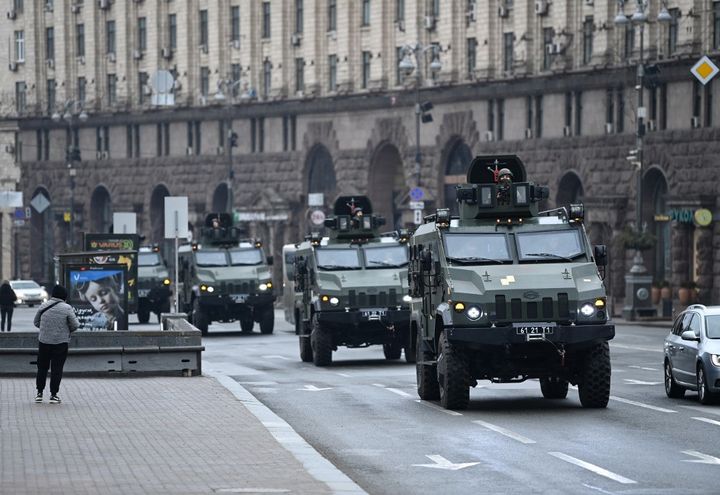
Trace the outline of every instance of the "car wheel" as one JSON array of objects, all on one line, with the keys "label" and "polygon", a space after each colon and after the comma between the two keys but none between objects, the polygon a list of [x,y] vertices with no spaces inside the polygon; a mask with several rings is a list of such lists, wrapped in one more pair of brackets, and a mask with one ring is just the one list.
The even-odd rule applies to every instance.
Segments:
[{"label": "car wheel", "polygon": [[144,324],[148,323],[150,318],[150,310],[146,308],[138,308],[138,312],[137,314],[139,323]]},{"label": "car wheel", "polygon": [[193,310],[192,315],[193,325],[201,331],[202,335],[207,335],[209,326],[209,318],[205,312],[201,308],[198,300],[196,299],[193,304]]},{"label": "car wheel", "polygon": [[383,349],[384,355],[387,360],[395,360],[400,359],[402,352],[402,347],[399,342],[393,342],[389,344],[383,344]]},{"label": "car wheel", "polygon": [[272,306],[266,308],[260,321],[260,330],[262,334],[272,334],[274,329],[274,310]]},{"label": "car wheel", "polygon": [[541,390],[544,398],[549,399],[564,399],[567,397],[569,385],[568,381],[557,377],[546,377],[540,379]]},{"label": "car wheel", "polygon": [[317,314],[312,316],[310,340],[312,351],[314,364],[319,367],[329,366],[332,362],[332,354],[333,350],[332,345],[332,336],[330,332],[321,326]]},{"label": "car wheel", "polygon": [[435,356],[430,352],[423,350],[422,339],[420,332],[418,331],[416,349],[416,372],[418,396],[423,400],[439,400],[440,397],[439,386],[437,378],[437,364],[424,364],[435,360]]},{"label": "car wheel", "polygon": [[302,362],[313,362],[313,353],[310,336],[309,332],[305,331],[306,327],[303,321],[298,318],[296,321],[296,326],[298,328],[300,355]]},{"label": "car wheel", "polygon": [[405,359],[406,363],[412,364],[416,362],[417,352],[413,344],[414,341],[413,336],[412,325],[409,329],[409,334],[407,338],[407,342],[404,348]]},{"label": "car wheel", "polygon": [[701,404],[706,405],[714,404],[717,400],[717,396],[711,392],[710,393],[709,387],[707,382],[707,378],[702,364],[700,364],[697,370],[697,374],[698,400]]},{"label": "car wheel", "polygon": [[469,371],[466,357],[461,350],[449,342],[445,332],[440,335],[439,346],[440,351],[437,362],[437,373],[440,392],[440,403],[443,408],[448,409],[466,409],[469,402]]},{"label": "car wheel", "polygon": [[578,389],[580,401],[583,407],[588,408],[606,408],[609,400],[611,380],[611,365],[609,351],[609,346],[607,342],[595,346],[586,354],[584,363],[582,363],[580,373],[580,380],[578,384]]},{"label": "car wheel", "polygon": [[672,398],[683,398],[685,394],[686,389],[678,385],[675,381],[672,372],[672,368],[670,362],[666,360],[664,368],[664,384],[665,390],[667,397]]},{"label": "car wheel", "polygon": [[251,333],[253,330],[254,322],[251,314],[250,316],[240,318],[240,324],[241,332],[244,333]]}]

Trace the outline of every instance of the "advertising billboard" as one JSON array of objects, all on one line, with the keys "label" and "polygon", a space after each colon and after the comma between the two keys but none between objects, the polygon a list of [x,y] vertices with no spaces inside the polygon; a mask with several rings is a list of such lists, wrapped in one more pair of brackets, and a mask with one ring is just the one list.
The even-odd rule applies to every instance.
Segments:
[{"label": "advertising billboard", "polygon": [[137,308],[137,285],[138,271],[137,254],[140,244],[139,236],[134,234],[103,234],[85,233],[85,251],[126,251],[131,250],[137,252],[131,255],[109,255],[105,254],[90,258],[90,262],[98,265],[119,264],[127,266],[127,290],[128,310],[132,313],[136,312]]},{"label": "advertising billboard", "polygon": [[72,265],[66,267],[65,272],[67,279],[65,283],[69,293],[68,302],[73,308],[80,323],[80,330],[90,331],[109,330],[128,330],[128,305],[127,266],[118,264],[100,265]]}]

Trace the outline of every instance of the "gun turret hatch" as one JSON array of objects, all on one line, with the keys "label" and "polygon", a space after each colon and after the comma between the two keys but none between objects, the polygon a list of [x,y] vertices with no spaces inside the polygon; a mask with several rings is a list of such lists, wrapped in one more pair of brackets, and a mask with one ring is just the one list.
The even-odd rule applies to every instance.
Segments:
[{"label": "gun turret hatch", "polygon": [[203,244],[216,245],[237,245],[240,241],[241,234],[240,230],[233,226],[232,216],[227,213],[211,213],[206,216],[204,225],[201,229],[201,241]]},{"label": "gun turret hatch", "polygon": [[369,199],[365,196],[341,196],[336,200],[333,211],[335,215],[325,220],[324,224],[330,231],[329,235],[330,239],[344,240],[357,243],[366,242],[370,239],[379,237],[378,228],[386,223],[382,216],[372,214],[372,206]]}]

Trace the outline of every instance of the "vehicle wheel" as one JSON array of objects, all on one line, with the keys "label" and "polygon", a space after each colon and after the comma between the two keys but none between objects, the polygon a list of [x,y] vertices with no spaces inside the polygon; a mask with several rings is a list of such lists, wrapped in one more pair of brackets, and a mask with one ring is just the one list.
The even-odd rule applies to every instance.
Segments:
[{"label": "vehicle wheel", "polygon": [[[299,339],[300,355],[302,362],[313,362],[313,351],[309,332],[304,331],[305,325],[303,321],[298,318],[296,321],[296,327],[299,327],[298,330]],[[300,330],[301,327],[304,330]]]},{"label": "vehicle wheel", "polygon": [[320,367],[329,366],[332,362],[332,336],[326,329],[322,328],[317,315],[313,315],[311,323],[311,329],[310,340],[314,364]]},{"label": "vehicle wheel", "polygon": [[568,381],[555,377],[540,378],[540,385],[543,396],[547,399],[566,399],[568,392]]},{"label": "vehicle wheel", "polygon": [[274,310],[272,306],[265,309],[262,318],[259,323],[261,334],[272,334],[274,329]]},{"label": "vehicle wheel", "polygon": [[34,307],[34,304],[28,304],[29,309],[30,308]]},{"label": "vehicle wheel", "polygon": [[580,401],[583,407],[590,408],[606,408],[609,400],[611,379],[611,365],[609,351],[609,346],[607,342],[597,345],[590,350],[585,357],[585,361],[582,365],[580,372],[580,380],[578,384],[578,389]]},{"label": "vehicle wheel", "polygon": [[210,321],[207,315],[200,307],[199,301],[196,299],[193,304],[193,308],[192,317],[193,325],[201,331],[202,335],[207,335]]},{"label": "vehicle wheel", "polygon": [[417,351],[413,345],[412,330],[412,326],[409,329],[409,334],[407,338],[407,342],[404,348],[405,359],[406,363],[412,364],[416,362],[417,358]]},{"label": "vehicle wheel", "polygon": [[387,360],[396,360],[400,358],[402,352],[402,348],[399,342],[393,342],[389,344],[383,344],[384,355]]},{"label": "vehicle wheel", "polygon": [[699,365],[697,370],[697,374],[698,400],[701,404],[706,405],[715,404],[718,397],[710,391],[708,386],[707,379],[703,366]]},{"label": "vehicle wheel", "polygon": [[252,316],[251,314],[250,316],[246,317],[241,317],[240,320],[240,326],[242,333],[251,333],[253,329],[254,323]]},{"label": "vehicle wheel", "polygon": [[683,398],[685,394],[686,389],[680,386],[676,383],[672,374],[672,369],[669,361],[666,361],[664,368],[664,383],[666,395],[670,398]]},{"label": "vehicle wheel", "polygon": [[142,307],[143,308],[138,308],[138,312],[137,314],[139,323],[144,324],[148,323],[150,318],[150,311],[148,308]]},{"label": "vehicle wheel", "polygon": [[448,409],[466,409],[469,402],[469,373],[467,360],[462,351],[452,344],[449,343],[445,331],[440,335],[439,346],[439,352],[437,363],[437,373],[440,392],[440,403],[443,408]]},{"label": "vehicle wheel", "polygon": [[417,335],[416,354],[416,372],[418,396],[423,400],[439,400],[440,397],[439,386],[437,378],[437,364],[428,365],[423,363],[434,360],[435,356],[430,352],[423,350],[421,335],[419,331]]},{"label": "vehicle wheel", "polygon": [[294,316],[295,334],[297,335],[301,335],[301,331],[300,330],[302,327],[303,322],[300,320],[300,316],[298,311],[295,311]]}]

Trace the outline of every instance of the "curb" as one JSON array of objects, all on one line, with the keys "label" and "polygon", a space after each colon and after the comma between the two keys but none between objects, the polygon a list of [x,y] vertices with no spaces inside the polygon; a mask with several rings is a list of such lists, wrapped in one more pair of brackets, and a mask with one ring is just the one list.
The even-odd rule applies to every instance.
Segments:
[{"label": "curb", "polygon": [[290,425],[262,403],[245,388],[227,375],[213,372],[204,372],[203,374],[214,378],[237,398],[262,424],[283,448],[290,452],[303,466],[308,473],[317,480],[327,485],[335,494],[344,495],[367,495],[367,493],[303,439]]}]

